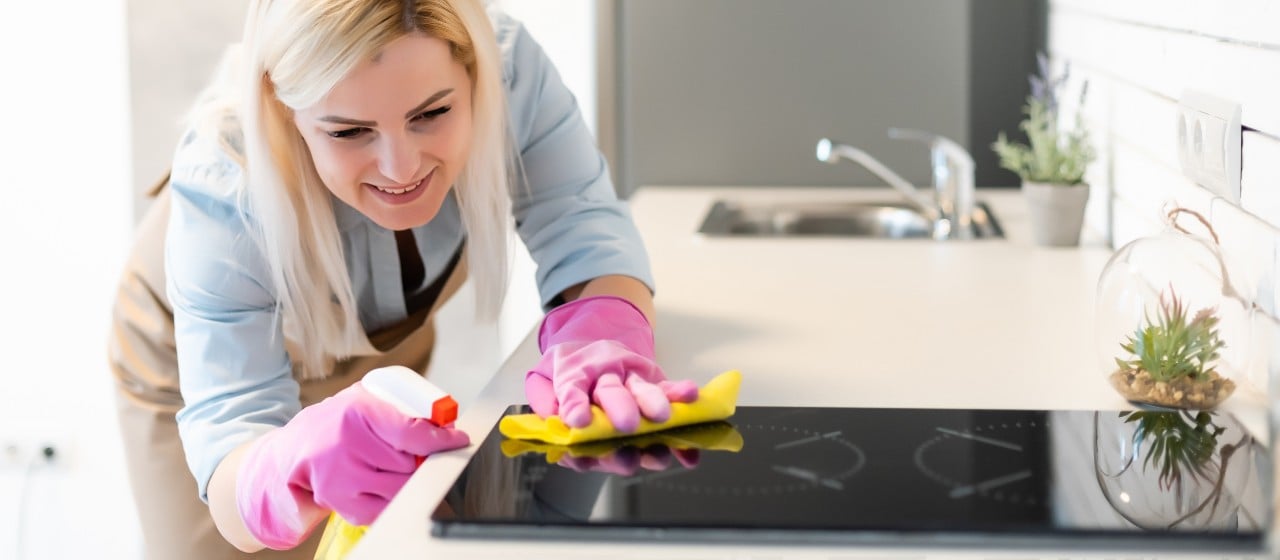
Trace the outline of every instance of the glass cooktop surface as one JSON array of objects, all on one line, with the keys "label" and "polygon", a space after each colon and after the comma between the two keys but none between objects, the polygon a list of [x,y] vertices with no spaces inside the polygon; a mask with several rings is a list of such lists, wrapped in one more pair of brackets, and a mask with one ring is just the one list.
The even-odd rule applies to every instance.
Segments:
[{"label": "glass cooktop surface", "polygon": [[[1230,415],[1217,412],[958,410],[739,407],[731,419],[648,435],[567,447],[509,440],[493,429],[431,517],[433,535],[449,537],[652,539],[722,542],[803,542],[976,545],[1196,547],[1212,550],[1261,548],[1270,492],[1261,475],[1271,454]],[[527,408],[511,407],[509,414],[527,412]]]}]

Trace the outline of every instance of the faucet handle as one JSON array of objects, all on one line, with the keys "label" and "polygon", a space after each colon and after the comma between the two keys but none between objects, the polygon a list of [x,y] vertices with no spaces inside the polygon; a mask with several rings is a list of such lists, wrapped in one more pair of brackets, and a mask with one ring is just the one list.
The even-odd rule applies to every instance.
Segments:
[{"label": "faucet handle", "polygon": [[918,141],[926,143],[932,143],[936,138],[943,138],[938,135],[924,131],[913,129],[894,127],[888,128],[888,136],[893,139]]},{"label": "faucet handle", "polygon": [[974,165],[972,157],[965,148],[955,141],[940,135],[918,130],[894,127],[887,130],[889,137],[895,139],[916,141],[928,144],[933,151],[939,152],[946,157],[948,161],[957,162],[958,166],[973,169]]}]

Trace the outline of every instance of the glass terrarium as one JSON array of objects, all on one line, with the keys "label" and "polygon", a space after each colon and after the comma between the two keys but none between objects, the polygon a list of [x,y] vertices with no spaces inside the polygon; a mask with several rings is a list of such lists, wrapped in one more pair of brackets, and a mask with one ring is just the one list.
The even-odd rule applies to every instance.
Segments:
[{"label": "glass terrarium", "polygon": [[[1213,409],[1230,396],[1248,366],[1252,305],[1230,276],[1230,265],[1206,219],[1191,210],[1176,208],[1168,213],[1166,230],[1156,235],[1137,239],[1118,250],[1108,262],[1099,279],[1095,318],[1099,365],[1108,383],[1133,404],[1178,409]],[[1195,234],[1178,224],[1178,216],[1186,214],[1200,220]]]},{"label": "glass terrarium", "polygon": [[1213,411],[1156,410],[1119,411],[1098,411],[1094,417],[1094,462],[1099,485],[1106,499],[1119,514],[1137,526],[1151,531],[1176,530],[1235,529],[1238,525],[1238,516],[1251,476],[1257,445],[1244,427],[1230,415]]}]

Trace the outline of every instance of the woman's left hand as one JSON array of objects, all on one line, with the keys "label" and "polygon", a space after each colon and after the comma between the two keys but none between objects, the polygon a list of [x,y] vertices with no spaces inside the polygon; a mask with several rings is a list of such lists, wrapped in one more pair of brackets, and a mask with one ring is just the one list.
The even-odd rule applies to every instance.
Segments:
[{"label": "woman's left hand", "polygon": [[623,432],[632,432],[638,427],[640,415],[654,422],[664,422],[670,415],[670,402],[691,402],[697,398],[697,386],[691,381],[669,381],[655,360],[652,329],[642,312],[627,300],[613,296],[595,296],[572,301],[551,311],[544,319],[539,334],[539,346],[543,354],[537,365],[526,375],[525,388],[528,400],[535,413],[544,418],[556,414],[570,427],[584,427],[590,423],[592,403],[600,406],[615,428]]}]

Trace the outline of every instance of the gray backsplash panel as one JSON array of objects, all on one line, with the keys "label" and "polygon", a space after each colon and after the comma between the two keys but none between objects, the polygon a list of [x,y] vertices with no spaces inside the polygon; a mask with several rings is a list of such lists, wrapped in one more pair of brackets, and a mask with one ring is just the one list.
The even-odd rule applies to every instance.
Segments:
[{"label": "gray backsplash panel", "polygon": [[[928,156],[925,146],[889,139],[885,131],[892,126],[919,128],[951,137],[974,151],[986,150],[991,139],[970,140],[971,128],[988,135],[998,127],[1014,128],[1038,36],[1030,19],[1044,16],[1019,0],[977,0],[940,2],[935,0],[620,0],[617,5],[619,156],[613,163],[623,193],[643,184],[764,185],[878,185],[877,178],[849,163],[829,167],[814,160],[814,144],[825,135],[860,147],[916,184],[929,183]],[[1002,107],[986,107],[984,99],[971,99],[975,74],[989,93],[998,79],[1017,92],[996,100]],[[987,36],[1009,50],[999,59],[981,52]],[[978,153],[980,184],[986,184],[984,161],[995,161]],[[971,126],[971,116],[1001,123]]]}]

